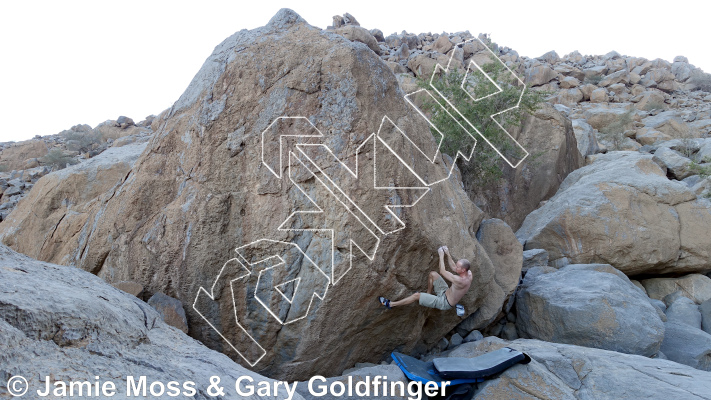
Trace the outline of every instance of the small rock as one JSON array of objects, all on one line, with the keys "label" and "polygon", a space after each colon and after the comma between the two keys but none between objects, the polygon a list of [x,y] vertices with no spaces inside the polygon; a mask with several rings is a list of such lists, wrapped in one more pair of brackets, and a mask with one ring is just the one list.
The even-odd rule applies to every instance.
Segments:
[{"label": "small rock", "polygon": [[692,175],[694,171],[691,169],[692,161],[676,151],[668,148],[659,148],[654,154],[653,160],[662,167],[667,169],[668,172],[674,179],[681,180]]},{"label": "small rock", "polygon": [[25,168],[28,169],[37,167],[41,164],[39,164],[39,160],[36,158],[30,158],[25,161]]},{"label": "small rock", "polygon": [[116,288],[132,295],[140,299],[143,299],[144,286],[136,282],[130,281],[122,281],[111,284]]},{"label": "small rock", "polygon": [[347,13],[347,12],[343,14],[343,19],[346,25],[349,25],[360,26],[359,22],[349,13]]},{"label": "small rock", "polygon": [[711,334],[711,298],[701,304],[699,308],[702,318],[702,329],[707,333]]},{"label": "small rock", "polygon": [[550,68],[546,65],[538,65],[538,66],[531,68],[526,71],[526,77],[525,82],[531,86],[538,86],[543,85],[551,81],[557,77],[557,73]]},{"label": "small rock", "polygon": [[551,64],[555,64],[559,62],[560,58],[557,53],[553,50],[550,51],[537,58],[538,59],[542,61],[545,61]]},{"label": "small rock", "polygon": [[382,31],[378,29],[372,29],[369,31],[378,42],[385,42],[385,39]]},{"label": "small rock", "polygon": [[526,272],[531,268],[541,266],[539,267],[543,267],[548,266],[548,252],[543,249],[532,249],[523,251],[523,264],[522,271]]},{"label": "small rock", "polygon": [[380,47],[378,46],[377,41],[369,31],[357,25],[347,25],[340,28],[336,29],[336,33],[352,41],[355,41],[363,43],[369,47],[372,51],[379,55],[380,55],[381,51]]},{"label": "small rock", "polygon": [[665,305],[667,308],[671,306],[676,300],[682,297],[684,297],[681,290],[678,290],[665,296],[662,300]]},{"label": "small rock", "polygon": [[674,322],[683,323],[698,329],[701,329],[702,316],[697,305],[691,300],[685,297],[678,297],[669,307],[666,311],[667,320],[670,322]]},{"label": "small rock", "polygon": [[188,332],[187,320],[182,303],[178,300],[159,292],[154,294],[154,295],[146,302],[156,310],[167,324],[177,328],[186,333]]},{"label": "small rock", "polygon": [[608,95],[606,90],[602,88],[598,88],[598,89],[593,90],[591,94],[590,95],[590,102],[597,103],[603,103],[608,101]]},{"label": "small rock", "polygon": [[665,335],[660,349],[669,360],[684,364],[702,370],[711,371],[711,335],[699,329],[696,329],[686,324],[674,322],[665,322]]},{"label": "small rock", "polygon": [[560,87],[564,89],[575,88],[579,86],[580,85],[580,81],[572,76],[570,76],[563,78],[560,82]]},{"label": "small rock", "polygon": [[650,303],[654,306],[657,311],[657,313],[662,321],[666,323],[667,319],[665,312],[667,308],[666,304],[660,300],[650,299]]},{"label": "small rock", "polygon": [[502,331],[501,335],[503,339],[511,341],[515,340],[519,338],[515,324],[511,322],[507,322]]},{"label": "small rock", "polygon": [[3,193],[3,197],[8,197],[16,195],[23,193],[22,192],[21,188],[18,186],[9,186]]},{"label": "small rock", "polygon": [[448,347],[448,349],[452,349],[462,344],[463,342],[463,338],[457,333],[455,333],[450,339]]},{"label": "small rock", "polygon": [[444,35],[442,35],[434,42],[433,46],[433,50],[434,50],[442,54],[445,54],[450,51],[453,47],[453,45],[448,36]]},{"label": "small rock", "polygon": [[120,116],[117,120],[116,122],[123,128],[124,128],[135,125],[134,121],[130,118],[125,116]]},{"label": "small rock", "polygon": [[339,28],[345,25],[345,22],[343,17],[339,15],[334,15],[332,18],[332,27],[335,28]]},{"label": "small rock", "polygon": [[470,333],[463,339],[464,343],[474,342],[475,341],[481,340],[484,338],[480,331],[476,330],[475,330]]},{"label": "small rock", "polygon": [[449,345],[449,341],[445,338],[443,338],[438,342],[437,347],[440,351],[443,351],[447,349]]}]

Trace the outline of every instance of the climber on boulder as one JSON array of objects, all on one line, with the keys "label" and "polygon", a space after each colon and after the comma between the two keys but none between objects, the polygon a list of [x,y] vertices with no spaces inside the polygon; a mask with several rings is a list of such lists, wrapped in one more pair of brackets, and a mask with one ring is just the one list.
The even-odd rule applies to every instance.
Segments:
[{"label": "climber on boulder", "polygon": [[[454,307],[468,291],[472,281],[472,274],[470,270],[470,262],[465,259],[460,259],[455,263],[450,254],[447,246],[443,246],[438,249],[439,259],[439,273],[431,271],[428,278],[428,288],[426,293],[415,293],[403,299],[392,302],[383,296],[379,297],[380,303],[389,309],[395,307],[409,304],[418,301],[421,306],[443,310],[448,310]],[[449,266],[454,273],[448,271],[445,267],[445,253],[447,257]],[[445,278],[453,284],[450,288],[446,282]]]}]

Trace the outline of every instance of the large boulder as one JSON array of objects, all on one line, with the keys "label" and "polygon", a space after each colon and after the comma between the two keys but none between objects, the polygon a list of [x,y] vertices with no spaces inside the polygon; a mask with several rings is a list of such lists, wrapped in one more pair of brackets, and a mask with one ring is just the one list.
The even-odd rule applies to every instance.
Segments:
[{"label": "large boulder", "polygon": [[[147,394],[151,398],[170,398],[165,385],[171,381],[177,381],[180,392],[185,393],[182,382],[195,382],[196,398],[203,398],[212,376],[219,376],[228,398],[238,398],[234,385],[226,384],[244,376],[252,378],[255,385],[263,381],[273,386],[274,381],[259,375],[235,363],[226,356],[210,349],[176,329],[165,324],[156,311],[139,299],[109,285],[96,276],[80,269],[39,262],[0,245],[0,358],[0,396],[7,398],[6,386],[8,377],[19,375],[27,378],[30,389],[27,397],[34,398],[35,390],[44,390],[46,379],[69,381],[87,380],[93,382],[95,376],[100,376],[102,381],[113,380],[117,388],[116,398],[127,399],[126,393],[121,384],[130,376],[145,376],[148,388],[154,382],[161,382],[166,392],[162,395]],[[155,384],[153,393],[160,392],[160,384]],[[253,396],[252,398],[274,398],[269,396]],[[302,399],[297,393],[293,399]]]},{"label": "large boulder", "polygon": [[593,163],[571,173],[562,184],[557,194],[544,205],[530,214],[517,232],[517,236],[525,245],[525,249],[547,249],[551,261],[567,258],[570,263],[609,263],[629,276],[645,273],[684,273],[711,271],[711,237],[707,234],[711,221],[711,209],[692,192],[685,183],[668,180],[664,171],[652,160],[652,156],[633,152],[614,152],[597,156]]},{"label": "large boulder", "polygon": [[572,125],[575,135],[578,149],[582,157],[599,153],[601,152],[601,148],[597,140],[597,136],[593,128],[583,119],[572,120]]},{"label": "large boulder", "polygon": [[182,303],[178,300],[159,292],[154,294],[147,302],[147,303],[157,311],[163,320],[165,322],[169,325],[177,328],[186,333],[188,332],[187,322],[185,312]]},{"label": "large boulder", "polygon": [[[41,178],[29,193],[19,202],[17,207],[0,225],[0,239],[5,244],[20,252],[35,258],[66,265],[75,264],[84,250],[78,239],[87,235],[97,214],[96,210],[112,197],[129,174],[133,165],[146,147],[148,143],[138,143],[116,148],[110,148],[99,155],[76,165],[48,174]],[[110,279],[111,283],[121,281]]]},{"label": "large boulder", "polygon": [[681,277],[671,278],[666,277],[645,279],[641,282],[650,298],[659,300],[663,300],[666,296],[675,292],[680,291],[681,295],[692,300],[698,305],[711,298],[711,278],[701,274],[690,274]]},{"label": "large boulder", "polygon": [[11,144],[11,145],[4,146],[0,152],[0,166],[2,166],[8,170],[22,170],[26,168],[26,160],[33,158],[40,158],[45,156],[50,150],[48,145],[42,140],[32,139]]},{"label": "large boulder", "polygon": [[[360,361],[378,362],[395,348],[432,347],[461,320],[456,313],[422,309],[416,305],[387,311],[377,300],[378,295],[400,298],[426,288],[428,272],[438,268],[436,248],[446,243],[455,256],[471,259],[475,284],[461,303],[473,314],[475,329],[489,325],[515,287],[501,287],[503,270],[495,267],[474,237],[484,216],[468,198],[456,174],[445,180],[453,163],[441,156],[430,162],[419,152],[438,154],[428,123],[408,105],[393,73],[373,51],[340,35],[310,26],[293,11],[282,9],[265,27],[237,32],[219,45],[166,116],[152,139],[121,185],[87,208],[86,222],[62,233],[63,240],[72,246],[44,246],[39,258],[76,265],[112,282],[130,280],[144,285],[146,298],[159,291],[183,302],[192,336],[267,375],[293,381],[319,374],[333,376]],[[17,247],[28,238],[49,235],[45,228],[3,237]],[[9,233],[21,220],[2,230]],[[312,135],[299,140],[292,135]]]},{"label": "large boulder", "polygon": [[[526,216],[555,194],[563,180],[572,172],[585,164],[584,156],[580,153],[571,121],[552,106],[544,103],[533,115],[526,117],[521,128],[511,134],[530,155],[515,169],[501,163],[503,174],[502,179],[492,184],[481,185],[464,173],[463,180],[467,191],[478,207],[491,216],[502,220],[517,231]],[[475,157],[472,162],[477,162]]]},{"label": "large boulder", "polygon": [[473,357],[505,347],[510,347],[525,353],[533,359],[529,364],[517,364],[479,386],[475,398],[498,399],[589,399],[604,398],[624,400],[655,399],[707,398],[711,390],[711,373],[696,369],[670,361],[570,345],[551,343],[535,340],[519,339],[510,343],[493,337],[476,342],[463,344],[449,354],[450,357]]},{"label": "large boulder", "polygon": [[549,82],[557,77],[557,73],[547,65],[540,64],[526,70],[525,79],[526,84],[532,86],[539,86],[545,84]]},{"label": "large boulder", "polygon": [[364,44],[378,55],[381,53],[380,47],[378,45],[377,41],[373,35],[366,29],[356,25],[347,25],[340,28],[336,29],[336,33],[352,41],[360,42]]},{"label": "large boulder", "polygon": [[641,290],[632,284],[626,276],[609,265],[594,265],[569,265],[555,272],[534,275],[529,271],[517,296],[517,313],[516,324],[521,337],[611,350],[624,353],[651,356],[657,353],[664,334],[664,326],[655,309]]},{"label": "large boulder", "polygon": [[504,280],[498,282],[499,286],[504,287],[514,287],[518,285],[523,262],[523,249],[512,230],[504,221],[497,219],[487,219],[482,222],[476,236],[478,240],[497,269],[505,272],[497,276],[497,279]]},{"label": "large boulder", "polygon": [[598,104],[585,107],[583,114],[587,123],[594,129],[601,130],[613,124],[617,123],[627,116],[635,112],[630,109],[629,104]]},{"label": "large boulder", "polygon": [[674,111],[665,111],[653,116],[646,117],[640,121],[647,127],[648,127],[666,134],[674,138],[690,137],[692,135],[698,136],[691,128],[680,119],[678,114]]},{"label": "large boulder", "polygon": [[664,340],[661,346],[661,350],[668,359],[683,364],[699,369],[707,371],[711,371],[711,334],[707,333],[700,329],[696,328],[684,323],[669,321],[665,323],[665,335]]},{"label": "large boulder", "polygon": [[661,167],[666,169],[668,175],[678,180],[681,180],[694,174],[694,172],[691,167],[692,165],[692,161],[677,151],[664,147],[659,149],[655,152],[653,160],[658,163]]},{"label": "large boulder", "polygon": [[670,322],[683,323],[688,325],[697,329],[701,329],[702,323],[702,316],[698,307],[693,301],[685,297],[681,296],[670,304],[666,311],[667,321]]}]

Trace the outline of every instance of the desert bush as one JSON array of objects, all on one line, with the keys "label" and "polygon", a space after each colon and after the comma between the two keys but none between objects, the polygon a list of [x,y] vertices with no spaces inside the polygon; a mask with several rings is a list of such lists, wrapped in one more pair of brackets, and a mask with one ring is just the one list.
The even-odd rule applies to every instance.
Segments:
[{"label": "desert bush", "polygon": [[103,141],[103,134],[97,130],[93,130],[89,132],[69,132],[64,135],[65,141],[67,144],[67,149],[73,151],[86,152],[92,150],[95,144],[100,145]]},{"label": "desert bush", "polygon": [[708,157],[701,162],[703,163],[698,163],[693,160],[690,166],[690,170],[693,174],[698,175],[704,178],[711,176],[711,158]]},{"label": "desert bush", "polygon": [[[434,77],[431,84],[456,106],[459,113],[445,102],[426,101],[419,107],[429,116],[431,121],[443,135],[441,147],[442,152],[453,157],[460,151],[467,155],[471,150],[472,139],[460,126],[466,127],[469,132],[476,136],[477,146],[473,159],[468,162],[459,159],[458,164],[462,172],[478,184],[495,183],[503,177],[503,164],[500,155],[470,128],[466,120],[472,122],[483,136],[485,137],[509,159],[523,159],[520,149],[511,144],[510,138],[490,116],[514,106],[521,100],[518,108],[496,116],[496,121],[508,130],[521,125],[526,115],[534,113],[543,104],[547,92],[526,89],[521,98],[522,87],[501,62],[495,61],[481,66],[491,80],[480,73],[467,74],[465,90],[461,90],[465,75],[464,71],[455,70]],[[429,79],[425,80],[418,78],[418,86],[431,90]],[[433,127],[431,131],[436,140],[440,140],[440,134]],[[501,88],[501,92],[489,97],[485,96],[499,91],[494,82]]]},{"label": "desert bush", "polygon": [[689,81],[696,86],[697,89],[700,90],[711,93],[711,74],[707,73],[704,73],[700,71],[694,71]]},{"label": "desert bush", "polygon": [[624,133],[628,125],[632,123],[632,117],[634,110],[631,109],[620,116],[620,118],[614,122],[604,127],[599,131],[603,139],[611,143],[612,145],[612,150],[621,150],[627,139]]},{"label": "desert bush", "polygon": [[5,164],[0,164],[0,172],[8,172],[9,170],[9,166]]},{"label": "desert bush", "polygon": [[603,79],[603,76],[599,74],[597,74],[587,77],[585,77],[584,82],[585,83],[592,84],[597,86]]},{"label": "desert bush", "polygon": [[[703,178],[707,178],[711,177],[711,157],[707,157],[700,163],[693,161],[690,166],[690,170],[693,174],[698,175]],[[704,195],[705,198],[711,199],[711,190],[708,190]]]},{"label": "desert bush", "polygon": [[59,170],[65,168],[69,164],[76,164],[77,162],[72,156],[68,155],[61,150],[56,148],[49,151],[47,155],[39,159],[41,164],[51,166],[55,170]]},{"label": "desert bush", "polygon": [[660,110],[664,109],[664,103],[658,100],[651,100],[645,104],[643,108],[644,111]]}]

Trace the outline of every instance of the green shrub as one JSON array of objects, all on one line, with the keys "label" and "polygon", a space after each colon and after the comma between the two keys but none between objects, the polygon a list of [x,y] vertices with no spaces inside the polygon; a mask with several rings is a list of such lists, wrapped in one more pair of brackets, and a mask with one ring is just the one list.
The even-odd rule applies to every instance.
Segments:
[{"label": "green shrub", "polygon": [[698,175],[704,178],[711,176],[711,158],[707,158],[703,160],[703,163],[699,163],[692,161],[690,166],[690,170],[694,175]]},{"label": "green shrub", "polygon": [[651,100],[644,105],[643,110],[645,111],[660,110],[664,109],[664,103],[658,100]]},{"label": "green shrub", "polygon": [[627,138],[624,133],[628,125],[632,123],[632,117],[634,110],[631,109],[620,116],[620,118],[614,122],[602,128],[600,131],[602,138],[612,144],[612,150],[621,150]]},{"label": "green shrub", "polygon": [[97,130],[93,130],[89,132],[69,132],[64,135],[65,141],[67,144],[67,149],[73,151],[86,152],[92,150],[93,144],[100,145],[103,141],[103,134]]},{"label": "green shrub", "polygon": [[[518,147],[514,146],[506,133],[492,120],[491,116],[516,105],[521,95],[522,86],[500,62],[494,61],[481,67],[491,79],[498,84],[502,91],[488,98],[483,98],[499,90],[495,84],[480,73],[468,74],[464,91],[461,86],[465,76],[464,72],[455,69],[446,74],[440,74],[432,80],[432,85],[446,98],[452,102],[466,119],[474,124],[481,134],[485,137],[509,159],[520,160],[524,155]],[[503,161],[497,152],[472,130],[463,118],[444,101],[440,104],[429,99],[419,106],[429,117],[431,121],[443,135],[441,151],[453,157],[460,151],[467,155],[471,150],[471,138],[459,125],[466,127],[477,138],[477,146],[473,158],[468,162],[459,159],[459,169],[477,184],[495,183],[503,177]],[[543,104],[547,92],[526,89],[518,108],[496,116],[498,122],[508,130],[521,124],[527,114],[532,114]],[[434,96],[439,97],[431,90],[429,76],[426,81],[418,78],[418,85],[431,91]],[[440,139],[439,133],[433,127],[431,131],[436,140]],[[450,114],[455,117],[456,121],[451,118]],[[443,111],[442,106],[450,113]]]},{"label": "green shrub", "polygon": [[53,169],[58,170],[65,168],[67,164],[76,164],[77,162],[72,156],[68,155],[61,150],[56,148],[49,151],[48,154],[41,158],[39,160],[41,164],[51,166]]},{"label": "green shrub", "polygon": [[9,166],[5,164],[0,164],[0,172],[8,172],[9,170]]},{"label": "green shrub", "polygon": [[585,83],[596,85],[596,86],[603,80],[603,76],[599,74],[597,74],[586,77],[584,80]]}]

